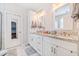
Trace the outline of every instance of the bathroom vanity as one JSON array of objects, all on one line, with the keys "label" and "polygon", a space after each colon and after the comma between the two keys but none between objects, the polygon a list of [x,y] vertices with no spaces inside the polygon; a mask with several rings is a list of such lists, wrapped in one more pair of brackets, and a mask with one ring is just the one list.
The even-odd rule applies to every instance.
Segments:
[{"label": "bathroom vanity", "polygon": [[[59,9],[52,10],[54,11],[49,13],[52,13],[50,16],[48,15],[47,14],[42,16],[43,18],[39,20],[43,23],[42,24],[42,26],[45,28],[42,30],[39,29],[41,28],[31,28],[31,24],[34,19],[31,17],[30,16],[30,21],[28,22],[29,24],[28,29],[31,29],[27,31],[29,31],[29,36],[28,34],[29,38],[29,43],[40,55],[45,56],[78,56],[79,54],[79,34],[78,32],[79,28],[76,28],[76,26],[79,27],[79,21],[75,22],[73,18],[71,16],[73,8],[72,10],[73,6],[73,4],[65,4],[67,5],[62,5],[64,6],[57,8]],[[58,32],[58,30],[61,30],[59,34],[58,35],[56,34],[51,34],[47,32],[36,32],[39,31],[47,31],[45,30],[49,31],[54,30]],[[48,18],[47,20],[47,17],[50,17],[50,19],[52,20],[51,22]],[[63,30],[65,30],[67,31],[62,33]],[[33,16],[33,13],[30,14]],[[70,30],[71,32],[71,33],[69,32]],[[36,19],[38,20],[40,19]],[[51,17],[52,16],[52,19]],[[37,24],[38,26],[38,23]],[[40,30],[37,30],[38,29]]]},{"label": "bathroom vanity", "polygon": [[43,34],[39,33],[41,34],[37,33],[31,33],[31,34],[30,38],[29,43],[40,55],[47,56],[75,56],[79,55],[79,51],[78,53],[79,47],[78,49],[79,42],[75,40],[71,40],[68,38],[56,37],[58,36],[47,34]]}]

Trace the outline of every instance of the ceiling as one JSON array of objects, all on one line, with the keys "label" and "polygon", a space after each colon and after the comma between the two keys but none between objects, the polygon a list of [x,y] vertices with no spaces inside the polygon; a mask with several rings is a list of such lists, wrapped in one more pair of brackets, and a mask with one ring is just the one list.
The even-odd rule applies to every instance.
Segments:
[{"label": "ceiling", "polygon": [[18,5],[25,8],[25,9],[30,10],[36,10],[34,11],[41,9],[50,5],[52,3],[20,3],[16,4]]},{"label": "ceiling", "polygon": [[21,7],[22,7],[27,10],[32,10],[36,12],[38,12],[42,10],[43,8],[47,8],[51,6],[53,6],[51,7],[55,10],[60,7],[64,5],[66,3],[20,3],[16,4],[20,6]]},{"label": "ceiling", "polygon": [[53,3],[52,5],[54,10],[55,10],[66,4],[67,3]]}]

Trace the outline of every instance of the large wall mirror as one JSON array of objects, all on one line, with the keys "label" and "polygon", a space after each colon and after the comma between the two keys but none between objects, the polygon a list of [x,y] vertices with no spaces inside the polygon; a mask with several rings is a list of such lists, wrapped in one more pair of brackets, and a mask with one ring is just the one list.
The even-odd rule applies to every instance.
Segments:
[{"label": "large wall mirror", "polygon": [[0,51],[2,48],[2,13],[0,11]]},{"label": "large wall mirror", "polygon": [[[64,29],[65,26],[66,28],[65,21],[68,20],[67,14],[68,16],[70,12],[70,5],[69,4],[65,4],[59,8],[55,10],[55,29],[57,30]],[[66,23],[68,23],[67,21]]]}]

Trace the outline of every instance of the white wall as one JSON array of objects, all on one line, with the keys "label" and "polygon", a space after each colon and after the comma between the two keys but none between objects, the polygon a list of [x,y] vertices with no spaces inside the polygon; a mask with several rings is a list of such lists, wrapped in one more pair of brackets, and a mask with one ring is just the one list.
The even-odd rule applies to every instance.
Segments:
[{"label": "white wall", "polygon": [[[28,14],[26,10],[25,9],[21,7],[16,4],[0,4],[0,11],[2,12],[3,18],[3,48],[8,48],[7,45],[8,44],[10,43],[5,41],[9,38],[6,37],[7,34],[8,36],[8,33],[6,33],[6,28],[7,30],[6,24],[6,20],[7,22],[6,17],[6,12],[10,12],[14,14],[20,15],[21,17],[21,21],[20,19],[21,23],[21,28],[22,36],[23,40],[22,38],[21,43],[26,43],[27,45],[27,14]],[[18,43],[13,43],[16,44]],[[25,32],[25,30],[26,30],[26,31]],[[6,43],[6,44],[5,45],[5,43]]]},{"label": "white wall", "polygon": [[65,15],[64,20],[64,28],[62,29],[67,30],[73,30],[73,19],[72,19],[70,14],[66,14],[68,15]]},{"label": "white wall", "polygon": [[53,14],[54,16],[53,11],[52,4],[49,4],[49,5],[43,8],[43,10],[47,11],[46,12],[46,15],[44,17],[45,22],[45,26],[46,30],[51,31],[55,30],[54,29],[54,23]]},{"label": "white wall", "polygon": [[2,49],[6,48],[5,47],[5,41],[4,43],[5,39],[5,25],[4,27],[5,23],[5,14],[4,9],[5,11],[4,4],[2,3],[0,3],[0,11],[2,14],[2,30],[3,28],[2,33]]}]

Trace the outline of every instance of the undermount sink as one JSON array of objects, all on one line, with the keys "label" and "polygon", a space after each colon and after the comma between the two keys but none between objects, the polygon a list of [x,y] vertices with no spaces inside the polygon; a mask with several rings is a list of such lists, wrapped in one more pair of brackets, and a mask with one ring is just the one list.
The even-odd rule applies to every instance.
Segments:
[{"label": "undermount sink", "polygon": [[39,31],[36,33],[47,34],[56,35],[58,33],[55,31],[51,31],[53,32],[49,31]]}]

